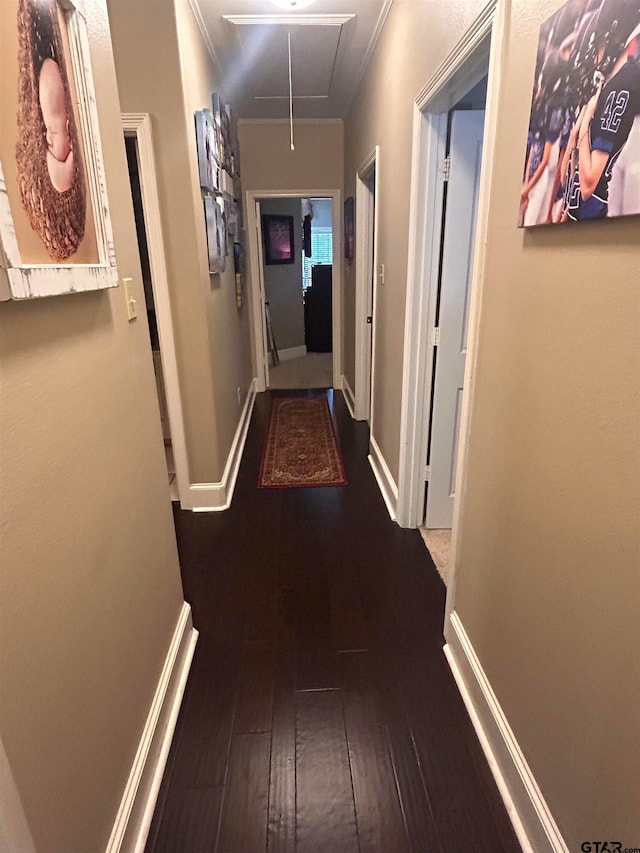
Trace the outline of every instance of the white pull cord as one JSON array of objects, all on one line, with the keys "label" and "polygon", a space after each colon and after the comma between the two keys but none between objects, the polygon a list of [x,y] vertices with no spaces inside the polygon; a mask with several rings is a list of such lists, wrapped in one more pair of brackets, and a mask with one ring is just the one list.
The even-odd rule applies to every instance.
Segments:
[{"label": "white pull cord", "polygon": [[288,35],[288,52],[289,74],[289,101],[290,123],[290,147],[292,151],[295,150],[294,141],[293,114],[292,76],[291,44],[291,36],[289,30]]}]

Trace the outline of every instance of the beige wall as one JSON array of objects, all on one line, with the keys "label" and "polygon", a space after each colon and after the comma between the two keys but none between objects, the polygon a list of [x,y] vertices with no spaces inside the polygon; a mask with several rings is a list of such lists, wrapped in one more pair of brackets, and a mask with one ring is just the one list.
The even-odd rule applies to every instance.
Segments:
[{"label": "beige wall", "polygon": [[616,838],[633,847],[640,835],[637,794],[640,789],[640,685],[638,679],[640,588],[640,315],[638,217],[551,231],[514,229],[514,201],[518,195],[539,24],[562,4],[555,2],[535,3],[517,0],[503,75],[492,202],[468,484],[464,506],[456,607],[571,849],[588,838]]},{"label": "beige wall", "polygon": [[[639,354],[638,218],[552,230],[521,231],[515,228],[539,24],[561,5],[557,0],[513,0],[502,79],[478,363],[467,486],[462,511],[455,606],[563,835],[572,851],[584,840],[616,838],[632,846],[640,836],[637,802],[640,701],[637,664],[640,562]],[[355,169],[374,144],[381,145],[379,183],[380,238],[379,259],[386,266],[386,284],[378,287],[377,361],[374,432],[393,474],[397,475],[410,179],[412,101],[482,7],[483,3],[419,3],[396,0],[346,127],[345,195],[353,194]],[[352,304],[346,300],[346,331],[353,327]]]},{"label": "beige wall", "polygon": [[[187,151],[185,156],[190,172],[192,201],[196,217],[195,225],[196,257],[199,264],[198,282],[203,294],[210,355],[207,366],[213,380],[218,458],[216,480],[221,480],[252,376],[248,305],[245,291],[245,306],[239,311],[236,306],[235,275],[231,243],[225,271],[219,275],[210,276],[207,269],[205,223],[197,174],[197,159],[194,132],[194,111],[210,106],[212,92],[220,92],[220,80],[196,23],[188,0],[175,0],[181,63],[184,109],[187,131]],[[206,437],[206,426],[198,420],[199,435]]]},{"label": "beige wall", "polygon": [[[483,7],[483,2],[460,0],[444,3],[395,0],[380,40],[345,125],[345,197],[355,196],[355,172],[376,144],[380,147],[375,192],[379,204],[378,263],[385,265],[385,285],[377,278],[376,303],[376,370],[373,379],[375,406],[372,416],[373,433],[394,478],[398,478],[400,439],[398,422],[401,405],[405,299],[406,289],[413,108],[414,99],[464,31]],[[351,388],[355,389],[355,262],[345,266],[345,373]]]},{"label": "beige wall", "polygon": [[302,296],[302,250],[301,227],[302,220],[301,198],[264,200],[261,205],[262,214],[275,214],[292,216],[294,223],[294,244],[295,260],[293,264],[277,265],[265,265],[264,272],[265,289],[276,346],[280,350],[303,346],[305,342],[303,301]]},{"label": "beige wall", "polygon": [[[289,123],[282,121],[240,121],[238,128],[243,192],[264,190],[290,192],[343,189],[344,149],[344,128],[341,120],[323,122],[295,121],[295,151],[290,151]],[[252,287],[249,280],[246,287]]]},{"label": "beige wall", "polygon": [[295,151],[290,151],[289,122],[240,121],[239,133],[243,190],[294,190],[343,189],[343,125],[341,121],[321,122],[298,121],[294,123]]},{"label": "beige wall", "polygon": [[184,118],[183,97],[174,5],[173,0],[107,0],[122,112],[149,112],[153,129],[159,197],[184,417],[190,482],[215,481],[218,468],[214,407],[208,336],[206,326],[205,292],[201,279],[201,245],[196,238],[196,211],[194,207],[191,170],[188,150],[192,141]]},{"label": "beige wall", "polygon": [[219,80],[187,0],[109,0],[109,11],[123,112],[148,112],[152,120],[159,185],[159,193],[178,360],[191,482],[219,482],[222,477],[251,377],[247,308],[237,311],[232,254],[228,255],[226,271],[218,276],[208,274],[205,223],[197,167],[193,111],[211,106],[211,92],[220,91]]},{"label": "beige wall", "polygon": [[[144,316],[129,324],[123,289],[0,305],[0,503],[2,507],[0,613],[0,733],[37,849],[49,853],[105,849],[182,603],[181,588],[148,333]],[[87,6],[94,72],[119,275],[133,277],[139,305],[144,303],[110,41],[105,5],[97,0]]]}]

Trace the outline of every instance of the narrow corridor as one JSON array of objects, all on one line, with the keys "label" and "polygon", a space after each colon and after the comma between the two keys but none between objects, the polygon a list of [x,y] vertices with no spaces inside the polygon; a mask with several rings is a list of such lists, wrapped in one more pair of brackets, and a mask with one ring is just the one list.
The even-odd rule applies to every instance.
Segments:
[{"label": "narrow corridor", "polygon": [[368,428],[351,420],[341,394],[328,391],[349,484],[342,488],[258,490],[256,484],[272,394],[258,394],[232,507],[224,513],[175,512],[184,590],[200,635],[147,846],[148,853],[256,853],[260,851],[418,853],[517,853],[519,846],[442,651],[445,588],[417,531],[402,530],[390,520],[367,461]]}]

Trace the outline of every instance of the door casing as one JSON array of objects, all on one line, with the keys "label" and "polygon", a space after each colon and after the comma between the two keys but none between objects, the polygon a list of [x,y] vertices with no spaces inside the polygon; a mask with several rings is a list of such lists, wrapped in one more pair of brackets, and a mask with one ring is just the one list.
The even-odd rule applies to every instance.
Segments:
[{"label": "door casing", "polygon": [[428,415],[433,373],[433,332],[435,321],[439,252],[442,224],[443,175],[448,111],[486,75],[488,80],[482,175],[479,197],[473,267],[467,355],[461,422],[451,547],[450,579],[447,592],[447,619],[455,598],[456,551],[460,511],[464,498],[466,465],[471,425],[470,418],[478,353],[477,347],[486,245],[503,56],[506,46],[506,0],[491,0],[451,53],[415,99],[414,108],[407,297],[406,301],[398,497],[396,515],[399,526],[414,528],[422,521],[428,429]]},{"label": "door casing", "polygon": [[333,389],[342,389],[342,354],[343,350],[342,335],[342,254],[343,250],[342,227],[342,192],[338,188],[325,189],[255,190],[247,190],[245,194],[245,208],[247,219],[247,236],[250,283],[251,338],[253,366],[257,392],[265,391],[267,387],[267,366],[266,337],[264,331],[264,313],[261,306],[260,275],[261,251],[261,225],[256,216],[256,202],[263,199],[286,198],[331,198],[332,204],[333,256],[332,261],[332,322],[333,344]]},{"label": "door casing", "polygon": [[[378,262],[378,206],[375,202],[376,191],[371,191],[371,181],[375,179],[375,185],[379,187],[379,146],[375,146],[363,160],[356,172],[356,247],[355,256],[356,272],[355,321],[355,364],[354,419],[368,421],[372,433],[375,362],[376,291]],[[372,316],[371,326],[367,322],[367,316]]]},{"label": "door casing", "polygon": [[474,242],[485,119],[484,110],[455,110],[450,113],[449,152],[450,167],[444,216],[437,322],[440,330],[433,381],[433,400],[430,416],[428,463],[429,469],[424,526],[431,529],[451,528],[455,490],[453,479],[455,475],[459,428],[466,356],[467,324],[472,268],[472,249]]},{"label": "door casing", "polygon": [[161,218],[152,134],[151,117],[146,113],[122,113],[121,120],[124,135],[136,138],[137,144],[139,173],[154,300],[165,388],[178,495],[182,508],[187,508],[188,495],[190,486],[186,440],[177,357]]}]

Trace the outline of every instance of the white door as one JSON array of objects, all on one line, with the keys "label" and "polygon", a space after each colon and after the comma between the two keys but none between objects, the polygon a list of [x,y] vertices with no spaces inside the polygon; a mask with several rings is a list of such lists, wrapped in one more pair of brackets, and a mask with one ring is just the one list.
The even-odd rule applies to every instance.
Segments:
[{"label": "white door", "polygon": [[462,396],[465,365],[471,278],[485,113],[481,110],[453,111],[450,142],[450,173],[447,190],[438,322],[439,342],[437,346],[429,460],[430,472],[427,490],[426,528],[451,528],[452,524]]},{"label": "white door", "polygon": [[365,406],[366,421],[371,425],[371,406],[373,393],[372,386],[373,360],[373,332],[375,291],[376,249],[376,174],[374,170],[368,178],[366,182],[369,195],[367,228],[368,232],[367,283],[367,319],[366,365]]},{"label": "white door", "polygon": [[262,230],[261,209],[260,201],[256,200],[255,205],[256,226],[258,237],[257,241],[258,259],[258,279],[260,324],[261,334],[259,339],[256,343],[257,348],[261,347],[258,352],[258,365],[262,364],[262,369],[264,373],[265,384],[265,388],[269,388],[268,346],[267,339],[266,316],[266,300],[264,276],[264,260]]}]

